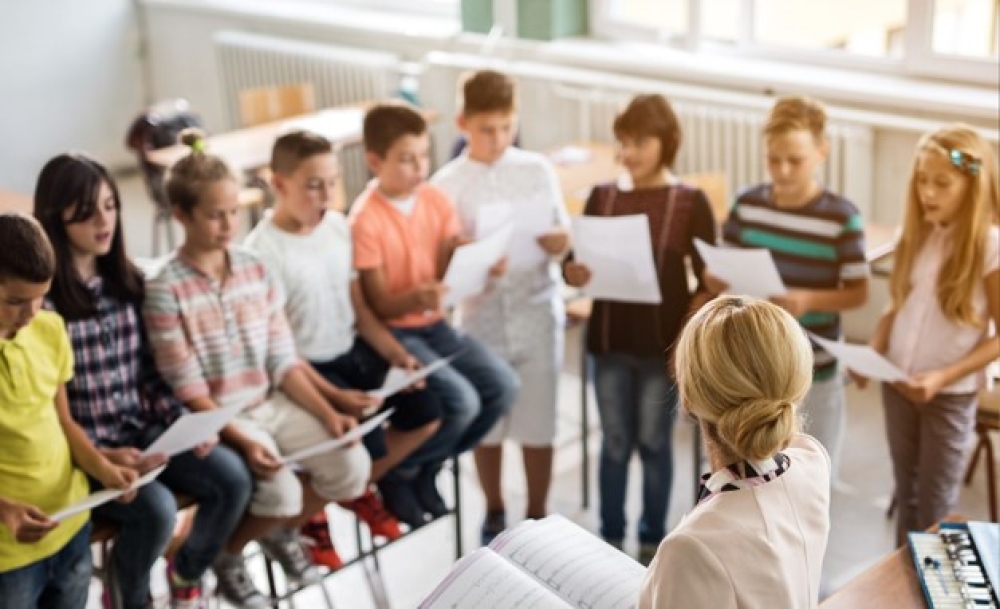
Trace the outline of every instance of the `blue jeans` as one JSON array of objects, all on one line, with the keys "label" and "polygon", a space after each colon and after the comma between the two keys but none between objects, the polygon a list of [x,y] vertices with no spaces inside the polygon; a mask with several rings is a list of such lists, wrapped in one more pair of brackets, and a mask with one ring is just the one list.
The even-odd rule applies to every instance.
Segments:
[{"label": "blue jeans", "polygon": [[[168,544],[174,529],[177,507],[173,492],[191,496],[197,501],[198,506],[190,534],[174,558],[174,569],[181,578],[197,580],[211,564],[243,516],[251,495],[253,482],[249,470],[239,455],[226,446],[216,445],[205,459],[199,459],[190,451],[174,457],[158,479],[138,490],[136,498],[130,503],[109,502],[94,511],[95,516],[114,522],[121,527],[112,552],[112,564],[125,608],[144,607],[148,602],[151,568]],[[152,441],[162,430],[147,435],[145,445]]]},{"label": "blue jeans", "polygon": [[658,544],[665,535],[665,525],[673,477],[672,433],[676,409],[676,393],[674,384],[667,375],[663,358],[639,358],[623,354],[613,353],[591,356],[594,369],[594,382],[603,435],[599,467],[600,531],[603,537],[610,540],[622,540],[625,534],[626,520],[624,507],[630,458],[637,447],[642,466],[642,512],[639,523],[638,536],[640,543]]},{"label": "blue jeans", "polygon": [[392,328],[392,332],[404,347],[421,362],[427,364],[440,357],[463,351],[461,355],[427,379],[427,387],[440,399],[443,416],[439,430],[400,466],[404,469],[436,463],[475,447],[499,419],[510,411],[517,396],[519,380],[515,372],[506,362],[469,336],[458,332],[443,320],[428,326],[417,328]]},{"label": "blue jeans", "polygon": [[90,546],[91,525],[87,523],[64,547],[51,556],[20,568],[0,574],[0,609],[84,609],[87,603],[92,568]]}]

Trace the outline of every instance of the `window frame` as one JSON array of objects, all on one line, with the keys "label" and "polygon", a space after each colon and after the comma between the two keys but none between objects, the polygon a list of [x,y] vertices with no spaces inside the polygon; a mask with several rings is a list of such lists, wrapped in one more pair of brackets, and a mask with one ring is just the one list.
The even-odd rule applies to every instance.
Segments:
[{"label": "window frame", "polygon": [[700,0],[687,0],[689,19],[685,33],[665,35],[656,28],[611,19],[611,4],[618,0],[588,0],[590,31],[596,37],[609,40],[655,42],[694,52],[735,56],[862,71],[908,77],[927,77],[971,85],[1000,85],[1000,72],[996,58],[979,58],[938,53],[933,50],[933,0],[907,0],[907,16],[904,32],[902,57],[873,57],[830,49],[792,49],[755,41],[753,12],[756,0],[739,0],[740,11],[737,38],[732,44],[701,36],[702,5]]}]

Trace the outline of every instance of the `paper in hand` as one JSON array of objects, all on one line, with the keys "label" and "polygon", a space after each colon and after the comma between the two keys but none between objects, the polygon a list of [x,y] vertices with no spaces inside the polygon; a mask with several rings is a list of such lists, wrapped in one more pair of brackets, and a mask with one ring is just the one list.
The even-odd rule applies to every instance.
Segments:
[{"label": "paper in hand", "polygon": [[456,248],[446,271],[443,282],[448,288],[445,298],[445,306],[452,306],[467,298],[477,295],[485,291],[489,277],[490,270],[505,254],[513,229],[513,224],[508,223],[483,239]]},{"label": "paper in hand", "polygon": [[338,449],[362,437],[379,426],[394,412],[395,408],[390,408],[366,420],[340,437],[330,439],[281,457],[279,460],[284,466],[299,462],[310,457]]},{"label": "paper in hand", "polygon": [[787,293],[770,251],[766,249],[756,248],[736,248],[716,247],[696,238],[695,245],[710,272],[728,285],[727,293],[748,295],[756,298],[767,299],[773,296],[782,296]]},{"label": "paper in hand", "polygon": [[233,418],[242,410],[242,405],[234,405],[228,407],[198,412],[186,413],[179,418],[142,453],[143,457],[158,454],[162,454],[171,457],[191,449],[207,441],[215,435]]},{"label": "paper in hand", "polygon": [[808,332],[809,337],[821,347],[840,361],[843,365],[859,374],[872,379],[888,382],[904,381],[908,379],[908,375],[883,356],[867,345],[853,345],[830,340],[818,336],[811,332]]},{"label": "paper in hand", "polygon": [[441,358],[411,372],[397,367],[391,368],[381,388],[366,392],[371,396],[384,399],[409,387],[432,374],[450,363],[459,353],[455,353],[447,357]]},{"label": "paper in hand", "polygon": [[61,522],[75,515],[102,505],[118,498],[130,491],[141,487],[152,481],[166,469],[167,464],[163,464],[141,476],[126,489],[104,489],[91,494],[83,499],[60,510],[49,516],[52,521]]},{"label": "paper in hand", "polygon": [[591,279],[582,291],[588,296],[605,300],[651,304],[660,304],[662,300],[653,254],[648,216],[644,214],[608,217],[578,216],[573,218],[573,236],[575,259],[591,271]]}]

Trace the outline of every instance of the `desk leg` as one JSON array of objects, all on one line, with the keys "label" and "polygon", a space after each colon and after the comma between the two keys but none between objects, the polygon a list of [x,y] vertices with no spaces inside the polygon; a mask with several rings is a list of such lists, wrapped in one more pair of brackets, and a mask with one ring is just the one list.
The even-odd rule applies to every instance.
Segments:
[{"label": "desk leg", "polygon": [[589,508],[589,420],[588,395],[589,371],[586,349],[587,324],[585,323],[581,326],[580,361],[581,397],[581,439],[582,487],[582,508],[585,510]]}]

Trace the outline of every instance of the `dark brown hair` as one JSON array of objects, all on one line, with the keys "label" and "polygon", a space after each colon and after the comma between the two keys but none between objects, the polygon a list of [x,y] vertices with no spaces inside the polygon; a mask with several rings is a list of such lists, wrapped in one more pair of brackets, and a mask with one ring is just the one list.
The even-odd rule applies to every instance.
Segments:
[{"label": "dark brown hair", "polygon": [[462,100],[460,100],[461,110],[466,117],[481,113],[488,113],[495,112],[510,113],[515,110],[515,85],[512,79],[502,73],[491,70],[483,70],[469,74],[462,86]]},{"label": "dark brown hair", "polygon": [[398,138],[408,135],[418,136],[427,133],[427,123],[421,114],[402,102],[387,102],[374,105],[365,114],[363,126],[363,139],[365,150],[373,153],[383,158]]},{"label": "dark brown hair", "polygon": [[220,181],[228,179],[236,179],[227,163],[223,159],[204,150],[204,132],[195,128],[182,130],[178,137],[179,142],[191,148],[191,152],[171,166],[165,178],[165,189],[169,203],[189,215],[197,204],[205,189]]},{"label": "dark brown hair", "polygon": [[270,164],[272,172],[287,175],[294,173],[301,162],[316,155],[332,153],[334,149],[329,140],[315,133],[302,130],[296,130],[283,135],[276,140],[272,149]]},{"label": "dark brown hair", "polygon": [[[142,275],[127,257],[122,229],[121,198],[116,184],[105,167],[97,161],[81,153],[65,153],[52,158],[42,169],[37,180],[34,199],[34,214],[44,229],[55,253],[56,261],[55,273],[49,296],[58,312],[70,322],[97,314],[97,306],[92,295],[79,276],[73,263],[70,242],[65,225],[89,221],[96,212],[101,184],[107,184],[118,212],[109,252],[96,259],[98,273],[103,279],[105,292],[124,302],[140,303],[144,294]],[[72,217],[64,219],[65,210],[74,207]]]},{"label": "dark brown hair", "polygon": [[50,281],[55,271],[55,255],[42,227],[32,216],[18,212],[0,212],[0,240],[5,250],[0,259],[0,282],[12,279],[36,284]]},{"label": "dark brown hair", "polygon": [[663,96],[656,94],[640,94],[633,98],[623,112],[616,117],[613,124],[613,131],[616,138],[629,137],[655,137],[661,142],[661,167],[672,168],[680,146],[682,134],[679,122],[670,104]]}]

